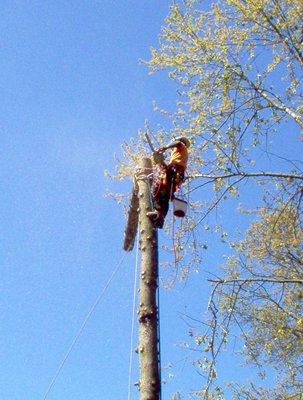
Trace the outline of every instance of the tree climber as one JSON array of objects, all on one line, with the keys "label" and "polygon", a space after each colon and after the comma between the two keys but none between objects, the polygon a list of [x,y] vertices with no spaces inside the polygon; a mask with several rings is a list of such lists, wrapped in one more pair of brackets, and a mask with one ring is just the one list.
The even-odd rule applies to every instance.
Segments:
[{"label": "tree climber", "polygon": [[[161,229],[163,226],[165,217],[168,211],[169,205],[169,200],[174,199],[174,193],[178,190],[183,182],[188,160],[188,150],[190,143],[186,137],[178,137],[175,141],[168,145],[159,149],[154,156],[155,161],[159,167],[157,172],[155,172],[152,185],[152,195],[154,206],[154,211],[146,213],[150,217],[151,217],[156,227]],[[163,157],[163,153],[168,149],[172,149],[169,162],[166,166]]]}]

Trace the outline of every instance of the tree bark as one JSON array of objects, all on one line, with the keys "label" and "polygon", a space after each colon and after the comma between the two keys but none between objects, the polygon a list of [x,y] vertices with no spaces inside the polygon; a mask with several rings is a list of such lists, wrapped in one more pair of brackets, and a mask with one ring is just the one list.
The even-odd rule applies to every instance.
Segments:
[{"label": "tree bark", "polygon": [[138,189],[136,183],[134,183],[133,186],[130,203],[129,207],[128,214],[127,222],[125,230],[123,248],[125,251],[129,251],[133,250],[134,245],[138,227],[138,209],[139,205],[138,196]]},{"label": "tree bark", "polygon": [[139,209],[140,246],[141,254],[141,268],[139,306],[138,312],[139,326],[139,343],[138,348],[140,367],[140,379],[139,384],[140,396],[140,400],[158,400],[160,391],[158,340],[158,317],[156,297],[158,274],[158,249],[157,230],[153,225],[146,213],[152,209],[150,190],[151,181],[148,177],[152,168],[151,160],[145,157],[141,163],[141,169],[140,173],[137,177],[138,185]]}]

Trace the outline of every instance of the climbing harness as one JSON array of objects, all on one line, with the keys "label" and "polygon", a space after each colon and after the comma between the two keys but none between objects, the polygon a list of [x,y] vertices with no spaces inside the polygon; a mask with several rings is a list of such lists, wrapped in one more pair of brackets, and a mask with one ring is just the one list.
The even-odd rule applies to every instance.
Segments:
[{"label": "climbing harness", "polygon": [[174,215],[177,217],[185,217],[187,206],[187,202],[181,198],[175,196],[175,193],[179,191],[184,179],[184,172],[177,167],[179,166],[169,165],[165,164],[162,152],[156,151],[147,133],[145,136],[148,144],[153,153],[153,160],[155,165],[153,170],[153,174],[149,175],[152,177],[152,185],[148,180],[149,189],[150,209],[154,211],[148,212],[148,216],[151,217],[155,227],[161,229],[164,224],[164,220],[169,208],[169,201],[173,202]]}]

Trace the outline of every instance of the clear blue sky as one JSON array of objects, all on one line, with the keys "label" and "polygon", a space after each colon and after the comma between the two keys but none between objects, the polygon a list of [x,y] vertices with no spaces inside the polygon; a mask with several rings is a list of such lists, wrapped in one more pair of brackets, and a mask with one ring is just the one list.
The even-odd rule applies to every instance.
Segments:
[{"label": "clear blue sky", "polygon": [[[0,131],[1,139],[0,170],[1,275],[0,330],[0,398],[4,400],[38,400],[42,398],[64,355],[87,313],[123,254],[121,246],[124,226],[123,211],[112,202],[102,198],[109,183],[103,176],[104,169],[114,167],[114,152],[119,153],[122,141],[134,136],[146,118],[153,118],[152,99],[160,99],[165,88],[164,79],[149,77],[145,67],[139,64],[139,59],[148,57],[150,44],[156,45],[158,33],[168,10],[168,1],[37,1],[9,1],[1,1],[0,69],[1,83]],[[129,255],[73,352],[48,399],[68,400],[125,399],[127,395],[130,324],[132,302],[134,255]],[[162,334],[170,334],[169,328],[164,325]],[[174,351],[174,339],[170,337],[171,351]],[[168,293],[168,301],[172,301],[172,294]],[[169,322],[171,328],[177,322]],[[132,380],[137,381],[136,372]]]},{"label": "clear blue sky", "polygon": [[[152,99],[165,103],[170,84],[162,74],[150,77],[138,60],[149,56],[149,45],[155,45],[170,2],[161,0],[121,1],[108,0],[82,1],[25,1],[3,0],[1,4],[0,67],[0,129],[1,143],[0,166],[0,222],[1,226],[0,311],[0,400],[41,400],[63,357],[87,313],[123,254],[121,246],[124,226],[123,210],[103,196],[107,187],[113,185],[103,177],[104,168],[114,168],[114,153],[120,153],[120,144],[136,134],[146,118],[153,120]],[[48,398],[52,400],[121,400],[127,398],[130,328],[135,255],[131,254],[127,258],[73,351]],[[163,366],[174,363],[173,378],[169,369],[164,369],[163,376],[168,382],[164,387],[164,399],[177,390],[185,391],[201,387],[203,383],[200,376],[190,369],[190,353],[178,348],[177,342],[187,338],[188,327],[177,314],[189,306],[191,315],[202,317],[206,306],[205,277],[190,279],[185,287],[177,286],[175,290],[161,293]],[[207,263],[217,263],[216,253],[209,253]],[[135,388],[132,399],[138,398]],[[138,378],[135,371],[132,382]],[[121,189],[117,183],[114,189]]]}]

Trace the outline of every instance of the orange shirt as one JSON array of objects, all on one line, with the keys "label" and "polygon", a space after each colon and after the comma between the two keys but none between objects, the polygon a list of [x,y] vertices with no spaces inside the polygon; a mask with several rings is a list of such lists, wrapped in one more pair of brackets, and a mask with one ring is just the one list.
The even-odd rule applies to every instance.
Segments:
[{"label": "orange shirt", "polygon": [[172,151],[170,159],[169,164],[173,164],[182,166],[182,167],[186,168],[188,159],[188,150],[186,145],[182,142],[180,142],[177,146],[172,148]]}]

